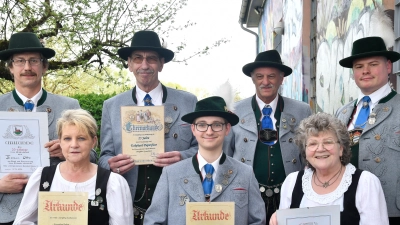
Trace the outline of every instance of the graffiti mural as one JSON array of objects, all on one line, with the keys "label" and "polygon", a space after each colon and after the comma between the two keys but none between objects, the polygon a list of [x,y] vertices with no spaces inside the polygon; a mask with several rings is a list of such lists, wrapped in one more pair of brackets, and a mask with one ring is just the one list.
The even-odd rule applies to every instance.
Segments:
[{"label": "graffiti mural", "polygon": [[273,43],[275,35],[273,31],[274,24],[280,21],[283,21],[285,30],[282,36],[282,47],[281,56],[284,64],[292,68],[293,72],[291,76],[286,77],[281,88],[281,94],[284,96],[299,100],[303,100],[304,85],[303,78],[302,53],[302,32],[303,14],[302,10],[303,0],[270,0],[272,1],[267,1],[264,7],[264,12],[259,25],[259,51],[261,52],[266,50],[270,50],[274,48],[274,43]]},{"label": "graffiti mural", "polygon": [[282,50],[281,54],[284,63],[293,69],[292,75],[286,77],[283,83],[282,88],[282,95],[288,97],[298,100],[303,100],[303,84],[302,47],[302,35],[303,31],[302,27],[303,21],[303,0],[287,0],[284,2],[283,15],[283,21],[285,25],[285,32],[282,38]]},{"label": "graffiti mural", "polygon": [[391,19],[383,12],[382,0],[319,0],[317,8],[317,32],[318,36],[317,43],[316,93],[317,111],[323,111],[329,113],[335,113],[338,108],[358,97],[359,90],[355,83],[351,69],[341,67],[338,62],[340,60],[351,55],[352,42],[360,38],[370,36],[380,36],[384,39],[386,43],[390,43],[392,37],[385,37],[384,34],[391,34]]},{"label": "graffiti mural", "polygon": [[273,49],[273,37],[274,39],[273,32],[273,21],[274,23],[273,16],[273,2],[275,1],[267,1],[264,7],[263,15],[262,15],[259,26],[259,52],[263,52],[264,51]]}]

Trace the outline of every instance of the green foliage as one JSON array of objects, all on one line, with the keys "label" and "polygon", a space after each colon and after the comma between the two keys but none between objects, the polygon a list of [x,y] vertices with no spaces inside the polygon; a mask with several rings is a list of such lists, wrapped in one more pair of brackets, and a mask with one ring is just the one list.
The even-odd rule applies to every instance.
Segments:
[{"label": "green foliage", "polygon": [[[11,34],[18,32],[35,32],[47,47],[53,48],[56,52],[56,56],[50,60],[48,74],[55,76],[85,72],[90,72],[93,77],[101,77],[103,70],[112,66],[120,69],[128,67],[126,62],[118,57],[117,50],[122,47],[130,46],[131,38],[136,31],[143,30],[154,30],[159,34],[165,47],[164,38],[168,41],[169,32],[179,31],[195,25],[191,20],[176,23],[175,18],[178,12],[187,5],[187,0],[165,0],[161,1],[151,0],[131,0],[127,1],[113,0],[47,0],[35,1],[7,0],[0,5],[0,51],[7,48]],[[188,57],[174,60],[180,62],[184,62],[196,55],[207,54],[209,50],[226,41],[220,40],[208,47],[208,46]],[[3,61],[0,65],[0,78],[11,80],[11,76]],[[167,47],[172,50],[178,55],[186,46],[185,42]],[[110,81],[119,81],[114,76]]]},{"label": "green foliage", "polygon": [[[116,93],[110,94],[97,94],[91,93],[89,94],[77,94],[69,97],[71,97],[77,99],[82,109],[89,111],[96,121],[98,126],[98,132],[97,136],[100,141],[100,133],[101,123],[102,109],[104,101],[116,95]],[[99,144],[96,150],[99,154],[100,153],[100,149]]]}]

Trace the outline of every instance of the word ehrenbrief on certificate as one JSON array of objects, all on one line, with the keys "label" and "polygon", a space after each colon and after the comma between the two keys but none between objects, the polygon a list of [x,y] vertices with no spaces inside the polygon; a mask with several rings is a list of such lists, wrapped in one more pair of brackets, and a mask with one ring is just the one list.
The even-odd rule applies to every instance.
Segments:
[{"label": "word ehrenbrief on certificate", "polygon": [[49,166],[49,155],[44,145],[48,140],[48,120],[46,112],[0,112],[0,178],[10,173],[21,173],[30,175],[35,171],[37,167]]}]

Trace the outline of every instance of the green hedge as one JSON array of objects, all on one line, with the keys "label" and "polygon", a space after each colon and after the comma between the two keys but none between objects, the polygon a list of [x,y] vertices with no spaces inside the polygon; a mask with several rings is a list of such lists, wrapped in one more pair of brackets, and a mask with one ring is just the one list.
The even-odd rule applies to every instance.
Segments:
[{"label": "green hedge", "polygon": [[[99,140],[100,140],[100,133],[101,123],[102,109],[104,101],[116,95],[115,93],[113,94],[96,94],[92,93],[90,94],[79,94],[71,96],[70,97],[77,99],[82,109],[89,111],[96,121],[98,126],[98,131],[97,135]],[[99,143],[96,149],[97,153],[99,154],[100,152]]]}]

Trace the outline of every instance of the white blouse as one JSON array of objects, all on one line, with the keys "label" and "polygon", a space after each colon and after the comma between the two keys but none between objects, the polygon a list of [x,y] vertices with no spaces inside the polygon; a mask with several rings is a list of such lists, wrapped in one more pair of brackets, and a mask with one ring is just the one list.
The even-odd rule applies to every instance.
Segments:
[{"label": "white blouse", "polygon": [[[120,225],[133,224],[133,207],[131,195],[129,187],[125,179],[121,175],[111,172],[107,185],[107,190],[106,197],[109,216],[109,225]],[[43,168],[41,166],[32,174],[28,181],[20,207],[17,213],[14,225],[28,225],[37,224],[38,214],[38,196],[41,176]],[[88,192],[89,199],[93,200],[95,196],[95,190],[97,174],[85,182],[79,183],[69,182],[62,177],[59,168],[60,163],[57,167],[51,186],[50,191],[71,192]]]},{"label": "white blouse", "polygon": [[[374,224],[387,225],[389,224],[388,219],[387,207],[383,191],[379,179],[373,174],[367,171],[362,171],[358,184],[356,194],[356,207],[360,215],[360,225]],[[341,213],[343,210],[343,206],[344,194],[348,189],[352,181],[352,174],[355,174],[356,169],[352,164],[348,164],[338,187],[331,193],[320,195],[315,192],[312,187],[312,179],[313,171],[310,169],[306,169],[302,178],[302,186],[304,194],[300,204],[300,208],[309,207],[339,205]],[[292,198],[292,194],[298,174],[298,172],[293,172],[286,177],[281,189],[281,199],[279,209],[286,209],[290,208]]]}]

